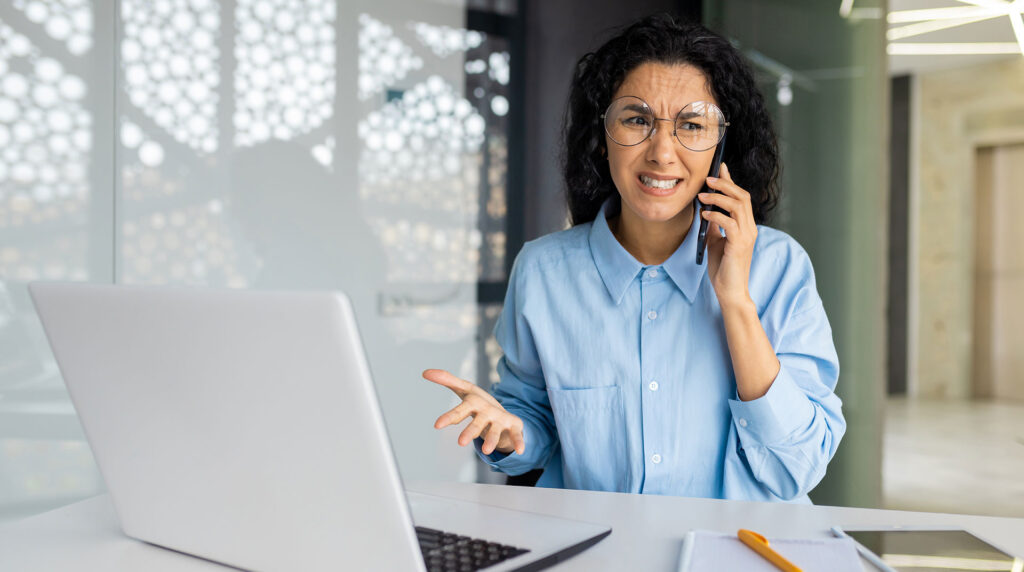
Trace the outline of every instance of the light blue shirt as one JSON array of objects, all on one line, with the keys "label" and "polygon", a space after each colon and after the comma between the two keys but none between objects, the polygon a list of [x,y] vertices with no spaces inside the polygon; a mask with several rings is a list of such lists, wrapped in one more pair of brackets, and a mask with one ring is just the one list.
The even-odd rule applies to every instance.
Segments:
[{"label": "light blue shirt", "polygon": [[739,401],[720,306],[703,264],[695,264],[698,216],[677,251],[660,266],[644,266],[625,250],[610,231],[605,214],[620,207],[616,196],[605,203],[595,221],[528,242],[515,260],[503,310],[494,332],[504,354],[497,366],[501,381],[490,390],[505,408],[524,422],[525,454],[480,455],[494,469],[514,476],[535,468],[545,468],[538,486],[729,499],[809,501],[807,493],[821,480],[846,428],[839,399],[834,393],[840,368],[829,324],[817,290],[809,257],[792,237],[773,228],[759,225],[750,273],[749,290],[766,333],[782,367],[766,395],[747,402]]}]

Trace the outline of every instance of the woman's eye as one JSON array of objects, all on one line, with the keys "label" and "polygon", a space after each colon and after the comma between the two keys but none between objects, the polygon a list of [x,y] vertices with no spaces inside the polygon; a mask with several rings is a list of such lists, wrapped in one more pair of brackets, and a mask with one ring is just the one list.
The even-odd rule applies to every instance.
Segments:
[{"label": "woman's eye", "polygon": [[623,124],[627,126],[643,127],[649,125],[649,121],[645,117],[641,116],[635,116],[623,119]]},{"label": "woman's eye", "polygon": [[704,126],[698,123],[688,122],[682,122],[678,128],[678,130],[694,132],[698,132],[704,129]]}]

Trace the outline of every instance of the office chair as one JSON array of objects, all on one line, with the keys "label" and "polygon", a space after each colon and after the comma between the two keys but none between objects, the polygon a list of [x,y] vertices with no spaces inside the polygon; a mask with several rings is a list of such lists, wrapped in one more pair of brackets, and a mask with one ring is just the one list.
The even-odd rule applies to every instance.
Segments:
[{"label": "office chair", "polygon": [[506,485],[531,487],[535,486],[544,470],[542,469],[534,469],[523,474],[514,476],[508,476],[506,480]]}]

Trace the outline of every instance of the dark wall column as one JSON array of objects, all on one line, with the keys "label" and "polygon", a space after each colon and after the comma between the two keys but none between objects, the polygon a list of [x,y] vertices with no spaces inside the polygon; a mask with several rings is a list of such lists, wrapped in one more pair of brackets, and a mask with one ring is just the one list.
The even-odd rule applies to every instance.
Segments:
[{"label": "dark wall column", "polygon": [[891,89],[890,177],[889,257],[888,312],[888,380],[887,391],[889,395],[905,395],[907,391],[907,320],[908,262],[909,180],[909,143],[911,79],[909,75],[892,78]]}]

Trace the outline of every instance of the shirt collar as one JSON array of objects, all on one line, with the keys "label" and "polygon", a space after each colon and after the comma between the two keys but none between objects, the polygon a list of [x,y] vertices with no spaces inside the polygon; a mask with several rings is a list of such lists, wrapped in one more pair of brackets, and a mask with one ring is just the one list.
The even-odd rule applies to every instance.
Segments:
[{"label": "shirt collar", "polygon": [[[604,202],[591,227],[589,239],[592,256],[608,292],[616,304],[620,304],[627,289],[637,275],[644,267],[619,243],[608,226],[607,215],[614,215],[619,205],[617,196],[612,196]],[[697,236],[699,231],[700,217],[694,216],[691,226],[682,244],[661,266],[668,276],[690,302],[694,301],[707,266],[707,255],[699,266],[695,263]],[[699,211],[695,202],[695,213]]]},{"label": "shirt collar", "polygon": [[[696,264],[697,243],[701,219],[699,215],[700,208],[695,199],[694,204],[694,214],[691,226],[683,242],[671,256],[662,265],[666,272],[690,303],[694,303],[699,287],[707,268],[708,256],[707,251],[700,265]],[[710,228],[707,232],[713,232]]]}]

